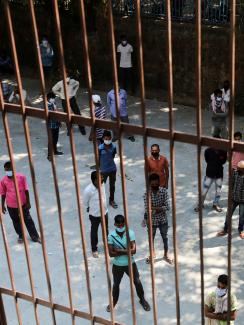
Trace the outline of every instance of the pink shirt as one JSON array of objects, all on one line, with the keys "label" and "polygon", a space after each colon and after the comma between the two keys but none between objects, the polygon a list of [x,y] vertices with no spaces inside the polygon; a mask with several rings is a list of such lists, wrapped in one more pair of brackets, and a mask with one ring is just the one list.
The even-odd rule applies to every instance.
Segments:
[{"label": "pink shirt", "polygon": [[240,161],[244,160],[244,152],[235,152],[234,150],[232,157],[232,169],[237,169],[237,165]]},{"label": "pink shirt", "polygon": [[[18,208],[18,206],[15,188],[14,184],[14,180],[6,176],[5,176],[1,179],[0,184],[0,195],[5,195],[6,197],[6,203],[8,207],[14,208]],[[26,178],[24,175],[20,174],[17,173],[16,175],[18,183],[19,190],[21,202],[22,206],[26,204],[26,196],[25,191],[29,189],[27,183]]]}]

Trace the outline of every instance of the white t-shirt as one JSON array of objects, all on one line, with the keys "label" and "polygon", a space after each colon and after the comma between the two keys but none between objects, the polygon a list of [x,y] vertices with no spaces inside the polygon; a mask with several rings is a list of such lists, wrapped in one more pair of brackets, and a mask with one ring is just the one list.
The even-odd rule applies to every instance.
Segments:
[{"label": "white t-shirt", "polygon": [[131,68],[132,66],[131,53],[133,52],[133,48],[128,42],[126,46],[124,46],[121,44],[119,44],[117,48],[117,52],[120,53],[120,67],[123,68]]}]

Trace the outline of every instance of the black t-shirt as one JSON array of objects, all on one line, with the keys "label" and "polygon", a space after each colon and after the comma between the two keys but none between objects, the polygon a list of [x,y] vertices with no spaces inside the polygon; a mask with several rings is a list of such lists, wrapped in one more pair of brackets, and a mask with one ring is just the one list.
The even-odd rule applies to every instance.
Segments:
[{"label": "black t-shirt", "polygon": [[227,152],[225,151],[215,149],[211,148],[207,148],[204,153],[206,162],[207,163],[206,172],[206,176],[212,178],[223,178],[223,166],[226,162],[227,158]]}]

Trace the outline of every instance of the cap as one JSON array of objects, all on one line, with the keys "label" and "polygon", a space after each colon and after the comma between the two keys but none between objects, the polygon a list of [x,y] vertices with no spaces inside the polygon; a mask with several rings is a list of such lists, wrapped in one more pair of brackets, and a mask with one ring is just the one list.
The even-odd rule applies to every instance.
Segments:
[{"label": "cap", "polygon": [[100,103],[101,101],[101,97],[100,96],[95,94],[96,95],[92,95],[92,101],[95,103]]},{"label": "cap", "polygon": [[244,160],[238,162],[237,167],[241,169],[244,169]]}]

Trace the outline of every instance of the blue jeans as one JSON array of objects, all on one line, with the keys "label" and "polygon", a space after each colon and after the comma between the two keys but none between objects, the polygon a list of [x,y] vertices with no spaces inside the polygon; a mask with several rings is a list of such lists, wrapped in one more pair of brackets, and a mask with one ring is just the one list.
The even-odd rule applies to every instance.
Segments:
[{"label": "blue jeans", "polygon": [[[231,218],[233,214],[238,205],[239,205],[239,219],[238,230],[240,234],[244,229],[244,203],[241,203],[233,201],[232,203],[231,212]],[[228,228],[228,211],[226,217],[226,218],[224,226],[224,231],[227,232]]]},{"label": "blue jeans", "polygon": [[164,250],[166,254],[168,251],[168,222],[165,223],[157,225],[152,225],[152,232],[153,238],[153,242],[154,244],[154,239],[156,234],[157,228],[159,229],[163,242],[164,246]]}]

